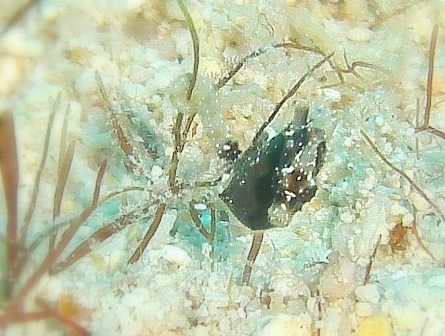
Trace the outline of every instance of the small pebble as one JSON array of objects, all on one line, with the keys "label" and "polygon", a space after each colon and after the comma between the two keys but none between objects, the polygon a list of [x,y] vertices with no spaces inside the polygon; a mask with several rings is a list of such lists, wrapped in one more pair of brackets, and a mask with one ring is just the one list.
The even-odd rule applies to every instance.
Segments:
[{"label": "small pebble", "polygon": [[429,207],[429,203],[417,193],[413,193],[415,192],[411,193],[409,197],[412,203],[416,209],[420,211],[424,211],[428,209]]},{"label": "small pebble", "polygon": [[156,165],[154,165],[151,170],[151,177],[154,179],[158,179],[161,175],[162,177],[163,170],[160,166]]},{"label": "small pebble", "polygon": [[311,329],[312,320],[308,314],[303,313],[298,316],[294,315],[286,314],[280,314],[272,319],[257,335],[262,336],[278,335],[283,336],[291,336],[295,335],[304,336],[308,336],[312,335]]},{"label": "small pebble", "polygon": [[378,303],[380,299],[380,295],[377,286],[373,284],[367,284],[369,285],[361,286],[357,287],[355,291],[356,296],[359,301],[364,301],[376,304],[377,303]]},{"label": "small pebble", "polygon": [[168,245],[163,248],[163,258],[170,262],[176,263],[176,264],[185,266],[189,264],[190,264],[191,260],[190,256],[188,255],[186,251],[179,247],[175,246]]},{"label": "small pebble", "polygon": [[373,313],[371,304],[367,302],[357,302],[355,307],[355,311],[358,317],[368,317],[372,315],[372,313]]},{"label": "small pebble", "polygon": [[369,41],[372,37],[373,33],[371,30],[364,28],[353,28],[348,31],[347,38],[352,41],[357,42],[365,42]]},{"label": "small pebble", "polygon": [[395,203],[391,206],[390,213],[391,215],[396,216],[403,215],[407,213],[409,211],[404,207],[399,204],[399,203]]},{"label": "small pebble", "polygon": [[414,216],[410,213],[406,213],[408,214],[403,215],[402,220],[402,225],[405,227],[411,227],[414,222]]}]

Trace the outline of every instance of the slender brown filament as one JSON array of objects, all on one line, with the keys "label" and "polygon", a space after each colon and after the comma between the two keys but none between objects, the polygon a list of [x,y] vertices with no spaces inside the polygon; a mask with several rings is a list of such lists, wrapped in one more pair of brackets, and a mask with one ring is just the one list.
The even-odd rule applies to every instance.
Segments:
[{"label": "slender brown filament", "polygon": [[255,135],[252,142],[252,146],[256,146],[258,142],[260,137],[264,130],[273,120],[279,112],[282,107],[298,90],[308,77],[312,74],[332,57],[335,53],[331,53],[313,66],[313,67],[300,78],[283,98],[276,105],[273,111],[269,116],[267,120],[264,122]]},{"label": "slender brown filament", "polygon": [[157,209],[152,222],[149,229],[141,242],[129,260],[127,264],[133,264],[138,261],[156,232],[162,220],[166,207],[166,203],[160,203]]},{"label": "slender brown filament", "polygon": [[192,79],[190,83],[189,87],[187,91],[187,100],[190,100],[196,83],[198,71],[199,63],[199,40],[197,32],[194,24],[190,14],[186,6],[182,0],[177,0],[177,1],[184,16],[192,37],[194,56],[194,61]]},{"label": "slender brown filament", "polygon": [[126,156],[133,156],[133,147],[127,137],[122,127],[119,122],[118,117],[116,113],[113,109],[111,102],[107,94],[101,77],[98,71],[96,71],[95,74],[96,81],[103,99],[105,101],[106,107],[110,114],[113,128],[115,130],[118,140],[119,145],[122,150]]},{"label": "slender brown filament", "polygon": [[263,239],[264,234],[263,231],[254,231],[253,234],[253,238],[252,243],[247,259],[245,267],[243,272],[242,279],[242,283],[243,285],[247,285],[250,281],[253,266],[259,253]]},{"label": "slender brown filament", "polygon": [[435,211],[436,213],[442,220],[445,224],[445,217],[440,209],[413,180],[404,172],[391,163],[383,154],[372,141],[366,133],[361,129],[361,134],[377,155],[383,161],[393,170],[396,172],[406,180],[408,181],[415,191],[419,193],[422,198],[426,200]]},{"label": "slender brown filament", "polygon": [[366,267],[365,274],[364,278],[363,285],[367,285],[369,282],[371,275],[371,271],[373,263],[377,253],[378,247],[380,244],[381,239],[381,235],[379,235],[378,239],[375,246],[372,254],[369,259],[369,261]]},{"label": "slender brown filament", "polygon": [[427,90],[426,91],[427,94],[426,99],[425,112],[424,116],[423,125],[418,128],[418,131],[425,130],[429,127],[430,123],[431,108],[432,104],[433,86],[434,67],[436,46],[437,46],[438,30],[438,25],[436,24],[433,29],[431,36],[429,53],[428,64]]},{"label": "slender brown filament", "polygon": [[59,94],[52,108],[52,110],[47,127],[44,145],[43,152],[39,167],[35,178],[33,190],[30,203],[24,219],[23,226],[21,230],[21,242],[23,246],[26,240],[29,227],[36,205],[36,203],[40,187],[40,182],[46,162],[49,148],[49,143],[54,122],[56,112],[60,103],[61,98],[61,94]]},{"label": "slender brown filament", "polygon": [[5,284],[5,293],[7,297],[11,294],[12,285],[15,280],[15,274],[16,262],[19,250],[18,233],[18,184],[19,176],[18,169],[19,169],[15,131],[14,120],[12,114],[7,113],[0,121],[0,167],[6,201],[7,215],[6,242],[6,268],[7,278]]},{"label": "slender brown filament", "polygon": [[40,264],[37,268],[24,283],[8,304],[5,310],[5,315],[11,312],[17,311],[21,306],[26,297],[38,283],[41,278],[49,271],[71,241],[73,237],[80,227],[81,225],[85,223],[97,207],[100,191],[107,164],[106,160],[102,162],[102,163],[98,171],[93,195],[92,204],[87,208],[76,218],[71,222],[69,226],[62,235],[59,242]]}]

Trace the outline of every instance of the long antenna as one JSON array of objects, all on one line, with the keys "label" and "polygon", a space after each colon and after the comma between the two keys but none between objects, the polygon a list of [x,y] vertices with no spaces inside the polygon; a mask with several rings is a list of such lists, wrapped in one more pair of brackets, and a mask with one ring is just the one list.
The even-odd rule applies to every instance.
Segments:
[{"label": "long antenna", "polygon": [[190,31],[193,43],[194,59],[193,72],[191,81],[189,87],[187,91],[187,100],[190,100],[196,83],[198,71],[199,61],[199,40],[197,32],[192,19],[188,10],[183,1],[184,0],[177,0],[179,6],[185,18],[188,27]]}]

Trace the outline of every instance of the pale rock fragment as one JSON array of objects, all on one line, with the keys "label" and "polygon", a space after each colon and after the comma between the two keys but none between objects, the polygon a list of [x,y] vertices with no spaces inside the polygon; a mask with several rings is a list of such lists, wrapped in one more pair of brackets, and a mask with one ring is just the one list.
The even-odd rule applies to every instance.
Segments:
[{"label": "pale rock fragment", "polygon": [[297,285],[295,280],[297,280],[295,278],[287,277],[278,277],[273,281],[272,286],[274,289],[274,294],[279,295],[283,297],[286,296],[290,296],[295,293]]},{"label": "pale rock fragment", "polygon": [[351,148],[353,144],[354,141],[352,137],[346,137],[344,141],[343,145],[349,148]]},{"label": "pale rock fragment", "polygon": [[376,115],[375,121],[376,125],[380,127],[382,127],[384,124],[384,120],[382,116],[378,115],[377,117]]},{"label": "pale rock fragment", "polygon": [[325,334],[331,336],[348,334],[342,332],[345,328],[345,312],[343,312],[341,308],[333,307],[326,307],[323,317],[324,324],[323,327]]},{"label": "pale rock fragment", "polygon": [[[381,127],[380,132],[383,135],[389,135],[395,132],[393,130],[388,124],[385,124]],[[392,152],[392,146],[389,142],[385,144],[384,150],[386,154],[388,154]]]},{"label": "pale rock fragment", "polygon": [[354,276],[356,267],[355,263],[346,258],[340,257],[336,260],[333,260],[329,265],[325,271],[320,279],[320,287],[325,297],[332,299],[338,299],[348,295],[353,292],[355,287],[355,283]]},{"label": "pale rock fragment", "polygon": [[347,34],[347,38],[352,41],[357,42],[367,42],[372,39],[373,33],[370,29],[357,27],[357,28],[350,29]]},{"label": "pale rock fragment", "polygon": [[168,245],[163,248],[163,258],[168,261],[174,263],[175,263],[181,266],[186,266],[190,264],[191,262],[191,258],[186,251],[179,247],[171,245]]},{"label": "pale rock fragment", "polygon": [[163,171],[162,167],[158,166],[159,165],[154,165],[152,168],[150,173],[152,178],[153,179],[155,180],[162,176],[163,172]]},{"label": "pale rock fragment", "polygon": [[270,306],[269,304],[270,309],[279,311],[283,309],[285,309],[286,305],[283,300],[283,296],[279,294],[273,292],[269,294],[271,301]]},{"label": "pale rock fragment", "polygon": [[411,227],[414,222],[414,216],[410,213],[406,213],[408,214],[404,214],[402,218],[402,225],[405,227]]},{"label": "pale rock fragment", "polygon": [[399,327],[397,328],[406,331],[413,330],[421,326],[424,322],[425,318],[417,306],[413,304],[405,304],[403,305],[399,305],[391,307],[390,313],[391,317],[391,322]]},{"label": "pale rock fragment", "polygon": [[428,202],[416,192],[412,192],[409,197],[412,203],[417,210],[422,211],[428,210],[430,206]]},{"label": "pale rock fragment", "polygon": [[356,288],[355,293],[358,300],[363,301],[369,302],[374,304],[378,303],[380,299],[380,295],[377,286],[373,284],[367,284],[369,285],[360,286]]},{"label": "pale rock fragment", "polygon": [[112,251],[104,258],[106,266],[106,271],[111,274],[115,273],[118,270],[122,267],[126,265],[127,259],[127,255],[124,250],[115,250],[113,251]]},{"label": "pale rock fragment", "polygon": [[355,218],[354,215],[349,212],[345,212],[340,215],[340,220],[345,223],[348,224],[352,223],[353,222]]},{"label": "pale rock fragment", "polygon": [[309,315],[305,313],[299,314],[301,315],[280,314],[273,318],[263,329],[259,331],[258,336],[269,336],[273,335],[286,336],[293,336],[298,334],[300,336],[308,336],[312,335],[311,326],[312,321]]},{"label": "pale rock fragment", "polygon": [[377,183],[377,179],[374,170],[370,168],[366,169],[367,176],[362,185],[362,187],[368,190],[372,190],[376,185]]},{"label": "pale rock fragment", "polygon": [[341,99],[341,93],[337,90],[330,88],[326,88],[322,90],[327,100],[334,102],[339,102]]},{"label": "pale rock fragment", "polygon": [[360,317],[367,317],[371,316],[373,312],[371,304],[367,302],[357,302],[355,308],[355,313]]},{"label": "pale rock fragment", "polygon": [[210,305],[212,309],[220,307],[219,308],[227,306],[227,305],[229,301],[229,297],[226,293],[220,292],[219,292],[217,288],[215,289],[211,289],[209,288],[205,294],[205,299]]},{"label": "pale rock fragment", "polygon": [[390,214],[393,216],[397,216],[404,215],[408,213],[408,209],[407,209],[399,204],[400,203],[395,203],[391,206],[390,210]]}]

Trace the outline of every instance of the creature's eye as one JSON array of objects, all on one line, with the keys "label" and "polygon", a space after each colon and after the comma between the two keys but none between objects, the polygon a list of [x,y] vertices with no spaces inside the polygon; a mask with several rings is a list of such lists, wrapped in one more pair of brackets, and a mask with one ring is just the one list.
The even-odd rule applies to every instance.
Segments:
[{"label": "creature's eye", "polygon": [[226,160],[230,162],[234,162],[239,156],[241,153],[238,142],[229,140],[224,143],[224,144],[220,145],[218,150],[217,153],[220,158]]}]

